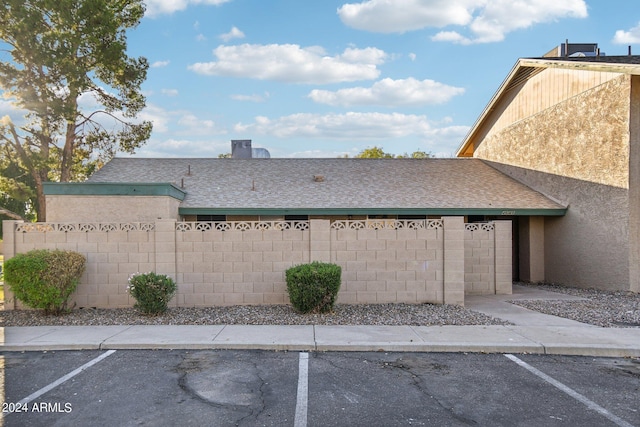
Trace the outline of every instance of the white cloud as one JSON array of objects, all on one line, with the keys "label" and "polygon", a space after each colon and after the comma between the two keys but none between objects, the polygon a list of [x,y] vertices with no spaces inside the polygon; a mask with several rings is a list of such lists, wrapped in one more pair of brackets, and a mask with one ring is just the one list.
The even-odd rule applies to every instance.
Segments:
[{"label": "white cloud", "polygon": [[213,52],[218,61],[190,64],[189,69],[199,74],[251,78],[262,80],[272,80],[293,83],[323,84],[339,82],[376,79],[381,72],[376,66],[383,63],[387,57],[386,53],[380,49],[368,47],[363,49],[349,48],[339,55],[333,56],[327,56],[321,47],[315,46],[305,48],[292,44],[277,44],[263,45],[244,44],[237,46],[230,46],[220,45]]},{"label": "white cloud", "polygon": [[432,130],[431,125],[426,116],[416,115],[373,113],[348,112],[343,114],[329,114],[325,115],[305,113],[300,113],[282,117],[272,120],[263,116],[256,117],[253,124],[237,124],[234,129],[237,133],[267,135],[283,138],[296,138],[300,137],[325,138],[340,140],[376,140],[421,135]]},{"label": "white cloud", "polygon": [[408,55],[411,61],[415,61],[417,57],[418,56],[414,53],[409,53],[409,55]]},{"label": "white cloud", "polygon": [[408,0],[366,0],[362,2],[346,4],[338,9],[338,13],[343,23],[354,28],[375,32],[390,33],[399,33],[426,28],[441,28],[449,26],[465,26],[471,35],[465,36],[455,31],[442,31],[435,35],[431,40],[452,42],[464,44],[494,42],[503,40],[506,34],[514,30],[526,28],[538,23],[551,22],[557,19],[569,17],[576,18],[587,18],[587,7],[584,0]]},{"label": "white cloud", "polygon": [[395,80],[386,78],[374,83],[370,88],[358,87],[342,89],[337,91],[315,90],[310,92],[309,97],[316,102],[336,106],[371,105],[375,105],[391,107],[396,106],[418,106],[430,104],[440,104],[448,102],[452,97],[464,93],[464,89],[448,85],[428,79],[420,81],[413,78]]},{"label": "white cloud", "polygon": [[177,96],[179,93],[177,89],[162,89],[161,92],[163,95],[174,97],[172,96]]},{"label": "white cloud", "polygon": [[469,126],[460,126],[450,125],[448,118],[437,122],[428,120],[425,115],[416,115],[350,112],[343,114],[317,114],[301,113],[272,119],[262,116],[254,118],[254,122],[248,124],[238,123],[233,130],[235,134],[294,139],[306,138],[330,142],[348,142],[351,148],[328,155],[329,151],[323,150],[302,151],[292,154],[293,157],[336,157],[347,153],[351,156],[360,151],[363,145],[382,144],[387,151],[394,152],[393,147],[407,146],[408,141],[411,147],[400,151],[412,152],[417,146],[426,151],[430,151],[440,157],[452,157],[460,143],[469,130]]},{"label": "white cloud", "polygon": [[9,120],[17,126],[23,125],[25,122],[25,117],[28,111],[20,108],[15,105],[12,100],[4,100],[0,98],[0,115],[5,121]]},{"label": "white cloud", "polygon": [[165,60],[163,61],[156,61],[151,64],[151,67],[154,68],[160,68],[168,66],[170,62],[169,60]]},{"label": "white cloud", "polygon": [[188,111],[180,110],[170,111],[153,104],[148,104],[137,117],[141,120],[145,120],[153,122],[153,134],[190,135],[202,135],[225,134],[226,130],[217,127],[214,121],[200,118]]},{"label": "white cloud", "polygon": [[457,43],[462,44],[467,44],[470,40],[458,33],[454,31],[442,31],[431,37],[432,41],[449,42]]},{"label": "white cloud", "polygon": [[145,0],[146,7],[146,11],[145,15],[151,17],[164,14],[171,14],[175,12],[185,10],[188,6],[201,4],[219,6],[232,0]]},{"label": "white cloud", "polygon": [[[187,158],[210,157],[217,157],[218,154],[229,152],[230,150],[228,141],[218,141],[206,139],[202,140],[198,140],[174,138],[160,139],[152,135],[149,141],[136,152],[135,157],[162,158]],[[184,181],[188,185],[188,180]]]},{"label": "white cloud", "polygon": [[345,4],[338,9],[338,14],[343,23],[351,27],[363,30],[386,33],[403,32],[421,29],[427,27],[442,27],[448,25],[466,25],[471,21],[472,17],[471,13],[474,8],[473,3],[479,2],[454,0],[366,0],[360,3],[351,3]]},{"label": "white cloud", "polygon": [[612,42],[616,44],[640,44],[640,22],[638,25],[632,28],[628,31],[620,30],[616,31],[615,35]]},{"label": "white cloud", "polygon": [[262,95],[258,94],[247,95],[237,94],[231,95],[231,99],[238,101],[245,101],[254,102],[258,103],[265,102],[269,97],[270,96],[268,92],[266,92]]},{"label": "white cloud", "polygon": [[227,42],[232,39],[243,38],[245,37],[245,34],[240,30],[237,27],[233,26],[231,30],[227,33],[222,34],[218,37],[226,42]]}]

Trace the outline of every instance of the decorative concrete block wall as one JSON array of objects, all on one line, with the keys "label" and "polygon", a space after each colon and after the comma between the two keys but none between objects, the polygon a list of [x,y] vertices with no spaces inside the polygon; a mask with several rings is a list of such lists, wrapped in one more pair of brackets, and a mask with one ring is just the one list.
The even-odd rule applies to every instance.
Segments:
[{"label": "decorative concrete block wall", "polygon": [[[178,293],[172,305],[189,307],[246,304],[288,304],[284,272],[291,266],[312,261],[333,262],[343,267],[342,284],[338,299],[340,303],[428,303],[464,304],[464,293],[511,293],[511,225],[507,220],[480,225],[490,230],[471,230],[477,225],[465,225],[462,217],[445,217],[439,220],[380,220],[344,221],[338,220],[235,222],[178,222],[174,220],[134,223],[26,223],[5,220],[5,259],[32,249],[60,249],[80,252],[87,257],[87,269],[73,298],[78,307],[116,308],[133,306],[134,301],[126,292],[127,280],[132,273],[154,271],[176,279]],[[20,308],[5,288],[6,309]]]},{"label": "decorative concrete block wall", "polygon": [[410,303],[427,302],[442,303],[445,299],[444,272],[444,240],[445,232],[442,220],[413,221],[364,220],[360,221],[334,221],[331,226],[331,262],[342,266],[342,283],[339,295],[339,303],[376,303],[405,302]]},{"label": "decorative concrete block wall", "polygon": [[288,302],[284,272],[293,265],[309,262],[312,245],[310,241],[311,228],[308,221],[295,222],[275,221],[273,222],[232,222],[210,223],[184,222],[174,223],[176,265],[175,276],[179,287],[176,304],[180,306],[202,306],[256,304],[283,304]]},{"label": "decorative concrete block wall", "polygon": [[[469,295],[486,294],[510,294],[512,279],[512,250],[511,246],[512,232],[510,221],[498,221],[489,223],[483,223],[465,224],[464,252],[465,268],[464,274],[465,278],[465,294]],[[505,244],[508,240],[509,244]]]}]

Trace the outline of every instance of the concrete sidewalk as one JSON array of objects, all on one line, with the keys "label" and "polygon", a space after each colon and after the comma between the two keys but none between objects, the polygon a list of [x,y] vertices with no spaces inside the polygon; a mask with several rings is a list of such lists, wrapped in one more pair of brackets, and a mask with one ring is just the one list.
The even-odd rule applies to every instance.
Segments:
[{"label": "concrete sidewalk", "polygon": [[313,325],[291,326],[263,325],[258,326],[236,325],[186,326],[66,326],[10,327],[0,328],[0,351],[31,351],[85,349],[249,349],[311,351],[381,351],[448,352],[524,353],[620,357],[640,357],[640,328],[602,328],[536,312],[510,304],[507,300],[522,299],[571,299],[576,297],[523,287],[514,286],[514,295],[467,297],[466,307],[514,323],[508,326],[335,326]]}]

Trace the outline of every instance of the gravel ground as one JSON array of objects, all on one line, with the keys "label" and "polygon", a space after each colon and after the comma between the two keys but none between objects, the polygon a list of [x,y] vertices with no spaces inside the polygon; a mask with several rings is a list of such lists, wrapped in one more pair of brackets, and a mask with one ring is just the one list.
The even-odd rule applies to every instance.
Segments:
[{"label": "gravel ground", "polygon": [[424,326],[439,325],[500,325],[509,323],[461,307],[429,304],[390,304],[368,305],[345,305],[337,304],[332,314],[298,314],[288,305],[243,306],[200,308],[171,308],[161,316],[148,316],[142,315],[134,309],[82,309],[60,316],[47,316],[31,311],[0,311],[0,326],[79,325],[206,325],[229,324],[258,325],[416,325]]},{"label": "gravel ground", "polygon": [[[3,311],[0,303],[0,326],[86,325],[205,325],[228,324],[263,325],[405,325],[426,326],[449,325],[502,325],[510,323],[462,307],[426,304],[337,305],[331,314],[298,314],[288,305],[240,306],[201,308],[172,308],[161,316],[144,316],[134,309],[77,309],[61,316],[44,316],[40,312],[25,310]],[[537,311],[603,327],[640,327],[640,295],[627,292],[610,292],[591,289],[580,289],[547,284],[530,285],[518,284],[528,286],[534,286],[550,291],[578,296],[585,299],[580,301],[548,300],[510,301],[514,304]]]},{"label": "gravel ground", "polygon": [[511,301],[513,304],[543,313],[557,316],[585,323],[603,327],[640,327],[640,294],[620,291],[604,291],[592,289],[582,289],[550,284],[527,285],[522,283],[517,284],[528,286],[534,286],[540,289],[576,296],[585,299],[576,301],[556,300],[533,300]]}]

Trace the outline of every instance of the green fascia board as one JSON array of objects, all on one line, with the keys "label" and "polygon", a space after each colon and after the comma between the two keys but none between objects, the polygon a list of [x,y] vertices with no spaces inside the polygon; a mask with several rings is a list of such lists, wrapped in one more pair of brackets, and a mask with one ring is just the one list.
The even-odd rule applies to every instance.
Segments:
[{"label": "green fascia board", "polygon": [[565,216],[567,208],[547,209],[507,209],[463,208],[394,208],[329,208],[325,209],[319,208],[235,208],[207,208],[179,207],[179,215],[186,215],[435,215],[452,216],[475,215],[520,216]]},{"label": "green fascia board", "polygon": [[80,183],[43,183],[45,195],[82,195],[105,196],[168,196],[181,201],[185,198],[186,192],[171,183],[121,183],[84,182]]}]

